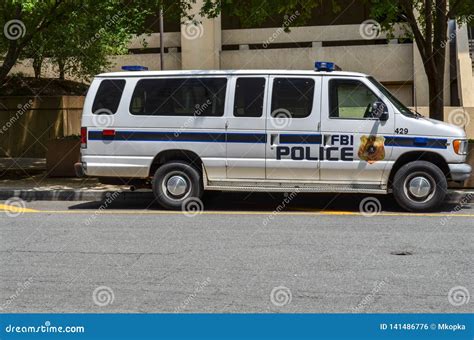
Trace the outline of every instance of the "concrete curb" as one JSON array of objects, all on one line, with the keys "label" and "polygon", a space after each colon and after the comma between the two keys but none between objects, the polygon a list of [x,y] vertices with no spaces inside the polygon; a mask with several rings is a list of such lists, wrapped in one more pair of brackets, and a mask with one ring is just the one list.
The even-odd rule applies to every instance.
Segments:
[{"label": "concrete curb", "polygon": [[[81,189],[41,189],[37,190],[33,189],[22,189],[0,188],[0,200],[7,200],[11,198],[20,198],[26,201],[102,201],[114,195],[115,195],[114,200],[153,200],[155,195],[150,191],[124,191]],[[450,190],[446,199],[446,202],[453,203],[458,203],[462,201],[464,203],[474,203],[474,190],[460,190]]]},{"label": "concrete curb", "polygon": [[148,199],[153,200],[155,195],[151,192],[136,191],[138,192],[124,191],[96,190],[67,189],[55,190],[37,190],[31,189],[27,190],[23,189],[0,189],[0,200],[7,200],[11,198],[20,198],[26,201],[101,201],[119,193],[118,196],[114,198],[114,200],[127,199]]}]

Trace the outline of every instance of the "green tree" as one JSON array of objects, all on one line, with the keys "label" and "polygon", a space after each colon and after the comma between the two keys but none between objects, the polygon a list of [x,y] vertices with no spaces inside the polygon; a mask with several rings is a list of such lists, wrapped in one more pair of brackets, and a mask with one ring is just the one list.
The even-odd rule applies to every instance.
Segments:
[{"label": "green tree", "polygon": [[455,39],[454,35],[448,37],[448,20],[456,19],[459,25],[474,20],[474,0],[401,0],[397,1],[389,0],[371,0],[371,12],[374,17],[381,25],[382,29],[391,32],[395,24],[403,20],[409,25],[409,33],[413,38],[419,50],[428,81],[429,93],[429,107],[430,117],[443,121],[444,93],[445,84],[444,73],[446,61],[446,49],[450,39]]},{"label": "green tree", "polygon": [[[46,40],[41,36],[37,36],[37,44],[43,47],[46,51],[47,56],[57,67],[60,80],[64,79],[66,74],[81,78],[85,78],[100,72],[111,66],[109,55],[127,53],[126,45],[129,40],[137,22],[129,23],[127,13],[117,10],[113,7],[102,7],[103,3],[86,3],[79,9],[71,11],[69,23],[65,26],[53,27]],[[38,49],[30,54],[34,56],[38,54]]]},{"label": "green tree", "polygon": [[10,0],[0,1],[0,10],[3,14],[0,17],[0,23],[4,33],[0,42],[0,56],[2,63],[0,67],[0,85],[4,82],[10,70],[16,63],[26,46],[31,43],[32,39],[42,33],[45,33],[52,24],[63,23],[68,14],[68,7],[61,0],[53,1],[40,1],[32,0],[28,1]]},{"label": "green tree", "polygon": [[[474,20],[474,1],[468,0],[365,0],[371,6],[371,16],[381,24],[381,28],[389,33],[393,31],[394,25],[404,22],[408,24],[409,34],[415,41],[420,53],[428,80],[430,116],[436,119],[443,120],[444,92],[445,81],[444,77],[445,57],[447,42],[451,37],[447,36],[448,19],[456,19],[459,25]],[[310,16],[313,9],[321,2],[319,1],[291,0],[242,0],[237,1],[233,0],[206,0],[201,13],[210,16],[216,16],[224,9],[231,14],[239,17],[245,26],[255,25],[262,22],[269,17],[276,15],[290,14],[298,10],[301,14],[296,21],[292,22],[294,26],[303,24]],[[343,5],[343,1],[331,0],[335,13]]]},{"label": "green tree", "polygon": [[4,14],[0,18],[0,24],[3,29],[4,33],[0,40],[0,84],[4,83],[7,76],[14,65],[22,58],[32,58],[36,76],[40,74],[42,61],[46,58],[50,58],[57,64],[61,78],[67,73],[79,76],[86,76],[99,72],[109,65],[108,56],[124,52],[126,44],[134,33],[145,31],[143,26],[147,16],[155,13],[160,4],[158,0],[123,1],[122,0],[4,0],[0,4],[0,11]]}]

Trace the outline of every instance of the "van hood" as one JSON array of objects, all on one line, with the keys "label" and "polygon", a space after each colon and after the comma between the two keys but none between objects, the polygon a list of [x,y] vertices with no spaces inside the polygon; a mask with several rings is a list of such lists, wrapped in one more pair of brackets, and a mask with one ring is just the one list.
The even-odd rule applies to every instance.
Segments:
[{"label": "van hood", "polygon": [[429,136],[456,137],[454,138],[466,138],[466,132],[461,128],[455,125],[451,124],[441,121],[429,118],[421,117],[419,118],[410,118],[417,121],[416,125],[422,134]]}]

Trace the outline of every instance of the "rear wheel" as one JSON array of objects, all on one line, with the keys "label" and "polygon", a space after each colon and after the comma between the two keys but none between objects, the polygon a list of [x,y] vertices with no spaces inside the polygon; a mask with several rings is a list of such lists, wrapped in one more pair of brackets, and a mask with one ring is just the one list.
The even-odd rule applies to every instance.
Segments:
[{"label": "rear wheel", "polygon": [[402,166],[395,174],[393,182],[393,193],[396,200],[401,207],[408,211],[419,212],[436,209],[443,201],[447,191],[447,182],[446,177],[440,169],[432,163],[425,161],[414,161]]},{"label": "rear wheel", "polygon": [[175,210],[184,209],[183,205],[193,200],[201,202],[203,191],[201,176],[198,170],[189,164],[181,161],[175,161],[164,164],[157,169],[153,178],[152,188],[155,196],[160,205],[167,209],[171,209]]}]

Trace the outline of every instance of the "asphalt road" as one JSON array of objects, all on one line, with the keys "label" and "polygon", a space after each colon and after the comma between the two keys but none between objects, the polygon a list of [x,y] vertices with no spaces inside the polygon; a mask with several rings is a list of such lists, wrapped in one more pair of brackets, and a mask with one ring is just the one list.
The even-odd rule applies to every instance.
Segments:
[{"label": "asphalt road", "polygon": [[0,312],[205,312],[213,313],[244,312],[314,312],[318,313],[337,312],[440,312],[459,313],[474,312],[473,301],[468,301],[474,291],[473,258],[473,236],[474,204],[446,204],[438,213],[410,214],[402,212],[390,198],[378,197],[381,211],[373,216],[360,213],[359,203],[369,196],[298,195],[294,197],[279,195],[257,194],[216,194],[206,196],[204,212],[196,215],[164,211],[151,202],[116,200],[105,209],[102,202],[30,202],[16,210],[0,204],[0,243]]}]

